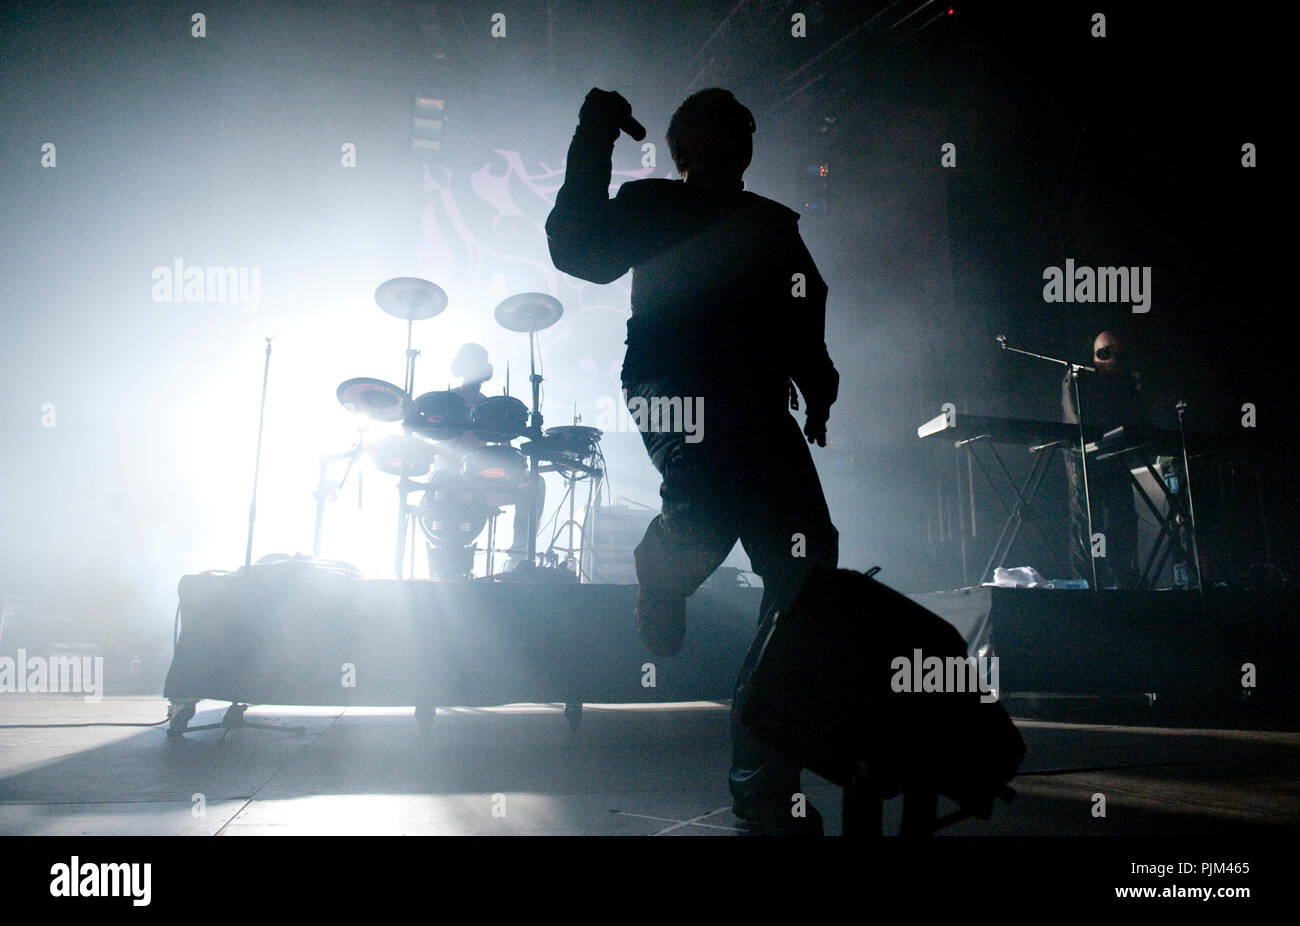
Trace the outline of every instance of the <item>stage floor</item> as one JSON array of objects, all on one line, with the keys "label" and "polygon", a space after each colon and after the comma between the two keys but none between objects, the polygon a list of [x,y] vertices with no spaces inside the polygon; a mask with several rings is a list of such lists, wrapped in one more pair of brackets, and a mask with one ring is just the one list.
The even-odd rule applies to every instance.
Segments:
[{"label": "stage floor", "polygon": [[[306,728],[301,735],[247,728],[233,731],[220,746],[221,730],[168,739],[163,723],[154,728],[60,724],[149,723],[165,718],[166,702],[159,698],[108,698],[93,704],[76,697],[7,695],[0,702],[0,835],[740,835],[725,783],[730,749],[726,703],[587,706],[578,732],[570,731],[559,704],[443,709],[425,732],[409,708],[255,707],[246,719]],[[1089,722],[1024,718],[1017,699],[1007,703],[1029,747],[1013,805],[998,804],[991,822],[966,821],[943,832],[974,835],[1252,836],[1291,833],[1300,822],[1300,732],[1206,728],[1138,715],[1125,722],[1100,722],[1096,704]],[[827,834],[840,833],[840,790],[805,772],[805,792],[825,816]],[[226,704],[205,700],[192,724],[220,721]],[[896,832],[901,801],[887,804],[885,826]],[[1106,795],[1106,818],[1091,814],[1097,792]]]}]

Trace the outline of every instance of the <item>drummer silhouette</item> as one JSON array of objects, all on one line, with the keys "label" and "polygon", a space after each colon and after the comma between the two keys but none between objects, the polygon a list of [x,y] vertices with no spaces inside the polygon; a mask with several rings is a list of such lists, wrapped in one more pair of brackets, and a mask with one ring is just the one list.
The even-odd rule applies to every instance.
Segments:
[{"label": "drummer silhouette", "polygon": [[824,342],[826,286],[801,238],[796,212],[744,189],[742,177],[752,158],[753,115],[728,91],[714,88],[691,95],[674,113],[667,131],[669,149],[682,180],[648,179],[624,183],[610,200],[611,154],[621,127],[636,128],[628,102],[619,94],[592,88],[585,99],[568,153],[565,179],[545,226],[555,267],[590,282],[609,283],[632,269],[631,309],[621,378],[626,398],[669,410],[693,402],[709,416],[705,439],[693,442],[670,414],[642,430],[643,443],[662,478],[662,506],[635,552],[639,589],[636,618],[642,641],[653,654],[670,657],[682,648],[686,632],[685,601],[723,562],[739,539],[765,585],[757,636],[740,669],[732,712],[733,753],[730,782],[736,816],[768,833],[821,833],[821,817],[810,806],[805,817],[792,816],[792,795],[799,791],[800,767],[752,738],[738,722],[751,672],[775,612],[790,604],[813,566],[837,566],[838,540],[808,447],[788,409],[797,406],[792,382],[805,397],[807,442],[825,446],[828,412],[838,393],[838,378]]},{"label": "drummer silhouette", "polygon": [[[527,560],[530,532],[535,536],[545,503],[545,482],[540,476],[533,480],[534,489],[531,524],[528,517],[528,497],[525,489],[498,489],[489,493],[485,500],[492,506],[515,506],[514,527],[505,571],[512,571]],[[461,397],[472,415],[475,408],[502,399],[485,395],[481,387],[493,378],[494,372],[487,350],[480,344],[469,342],[460,347],[451,364],[452,376],[461,380],[460,384],[449,391]],[[455,440],[439,443],[434,465],[435,472],[457,469],[477,450],[485,446],[492,435],[482,431],[469,430]],[[522,480],[526,472],[526,460],[518,454],[519,475]],[[498,456],[494,464],[502,462]]]},{"label": "drummer silhouette", "polygon": [[487,350],[481,345],[470,342],[462,345],[453,359],[450,368],[452,376],[461,380],[461,384],[451,390],[461,396],[471,409],[486,398],[481,389],[482,385],[494,376],[494,368],[490,362]]}]

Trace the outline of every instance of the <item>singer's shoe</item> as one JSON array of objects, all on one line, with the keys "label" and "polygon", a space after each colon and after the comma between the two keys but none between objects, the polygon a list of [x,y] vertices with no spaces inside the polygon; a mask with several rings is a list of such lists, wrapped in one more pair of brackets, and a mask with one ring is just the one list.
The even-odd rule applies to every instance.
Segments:
[{"label": "singer's shoe", "polygon": [[643,645],[655,656],[665,657],[674,655],[682,650],[686,629],[685,613],[686,609],[686,596],[672,593],[651,593],[645,585],[640,585],[636,606],[636,622]]}]

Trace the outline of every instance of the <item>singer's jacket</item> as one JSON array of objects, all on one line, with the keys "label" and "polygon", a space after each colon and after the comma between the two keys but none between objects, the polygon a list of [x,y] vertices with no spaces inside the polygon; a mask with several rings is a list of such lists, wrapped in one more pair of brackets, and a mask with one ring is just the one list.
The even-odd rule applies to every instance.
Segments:
[{"label": "singer's jacket", "polygon": [[632,269],[631,309],[621,381],[626,386],[663,380],[740,388],[756,397],[785,396],[793,379],[811,409],[827,410],[837,397],[839,377],[827,352],[824,333],[827,287],[798,232],[798,212],[748,191],[721,193],[700,190],[683,181],[652,179],[627,182],[609,199],[614,138],[580,123],[569,148],[565,179],[545,226],[552,260],[559,270],[595,283],[610,283]]}]

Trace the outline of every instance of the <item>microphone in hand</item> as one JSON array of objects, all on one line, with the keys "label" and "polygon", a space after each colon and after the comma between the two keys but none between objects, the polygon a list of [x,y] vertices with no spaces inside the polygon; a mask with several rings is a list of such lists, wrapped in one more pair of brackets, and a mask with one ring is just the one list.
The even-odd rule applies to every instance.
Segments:
[{"label": "microphone in hand", "polygon": [[579,122],[610,134],[610,138],[615,138],[620,129],[638,142],[646,138],[646,129],[632,117],[630,104],[620,93],[593,88],[587,94],[579,114]]},{"label": "microphone in hand", "polygon": [[646,136],[646,129],[635,119],[629,113],[619,122],[619,127],[635,141],[642,141]]}]

